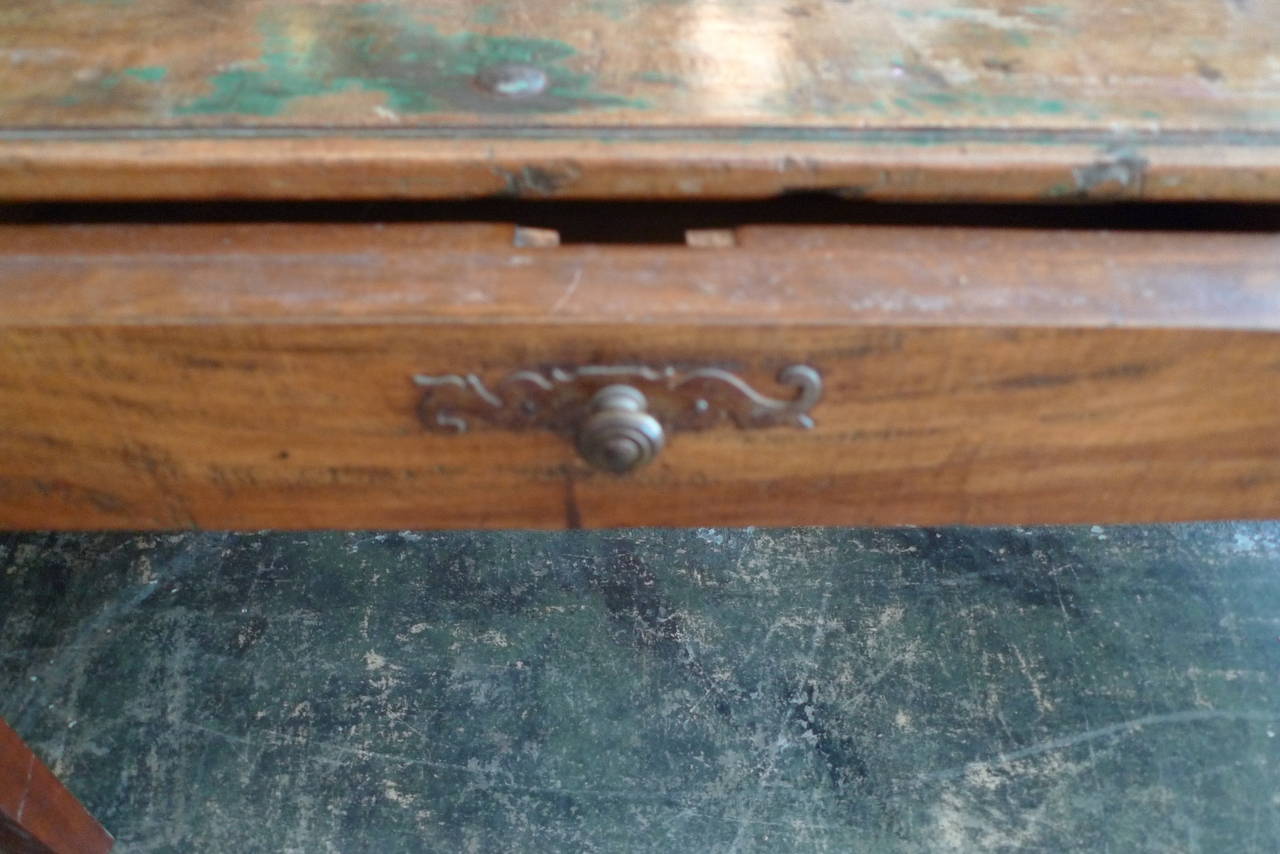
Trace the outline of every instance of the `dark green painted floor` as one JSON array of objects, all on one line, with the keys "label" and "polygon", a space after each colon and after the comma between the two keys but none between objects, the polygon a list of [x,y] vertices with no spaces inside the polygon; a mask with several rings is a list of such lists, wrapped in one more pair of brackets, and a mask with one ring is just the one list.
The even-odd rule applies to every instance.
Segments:
[{"label": "dark green painted floor", "polygon": [[702,531],[544,534],[0,535],[0,716],[7,718],[119,837],[118,852],[570,852],[1137,851],[1276,852],[1280,837],[1280,523],[1104,529]]}]

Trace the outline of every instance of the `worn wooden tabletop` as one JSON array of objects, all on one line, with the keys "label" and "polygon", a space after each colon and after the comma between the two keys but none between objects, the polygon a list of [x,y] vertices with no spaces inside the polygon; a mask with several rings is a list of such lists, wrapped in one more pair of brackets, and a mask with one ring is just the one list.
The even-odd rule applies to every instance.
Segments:
[{"label": "worn wooden tabletop", "polygon": [[1123,5],[1080,0],[1034,5],[1006,0],[838,0],[392,0],[380,4],[347,0],[8,0],[0,10],[0,194],[6,198],[464,196],[498,193],[591,197],[747,196],[814,188],[880,198],[1044,198],[1280,199],[1280,0],[1134,0]]}]

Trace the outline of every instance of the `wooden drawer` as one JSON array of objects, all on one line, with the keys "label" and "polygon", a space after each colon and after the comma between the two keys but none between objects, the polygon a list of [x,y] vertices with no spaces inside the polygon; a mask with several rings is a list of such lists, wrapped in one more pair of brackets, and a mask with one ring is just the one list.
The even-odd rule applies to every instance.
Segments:
[{"label": "wooden drawer", "polygon": [[[489,225],[205,225],[7,226],[0,233],[0,526],[27,528],[234,528],[1017,523],[1123,522],[1280,515],[1280,237],[1274,234],[1158,233],[843,226],[743,228],[691,246],[533,246],[512,227]],[[623,476],[593,469],[575,449],[573,422],[600,381],[577,374],[584,367],[653,372],[667,443],[648,465]],[[795,417],[739,426],[726,416],[754,394],[786,402],[798,392],[777,379],[791,365],[809,366],[822,378],[809,430]],[[465,434],[443,431],[423,397],[446,388],[479,395],[478,382],[502,417],[469,417]],[[565,391],[569,416],[523,419],[506,377],[529,370]],[[672,407],[697,406],[704,383],[673,391],[669,377],[714,369],[707,426],[675,424]],[[457,377],[437,389],[421,378]]]}]

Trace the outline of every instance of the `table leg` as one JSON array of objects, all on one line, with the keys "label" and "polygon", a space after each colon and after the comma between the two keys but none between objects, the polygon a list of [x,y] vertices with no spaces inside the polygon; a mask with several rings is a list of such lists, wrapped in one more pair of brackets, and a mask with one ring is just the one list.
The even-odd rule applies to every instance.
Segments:
[{"label": "table leg", "polygon": [[0,718],[0,852],[7,854],[104,854],[112,848],[114,840],[6,723]]}]

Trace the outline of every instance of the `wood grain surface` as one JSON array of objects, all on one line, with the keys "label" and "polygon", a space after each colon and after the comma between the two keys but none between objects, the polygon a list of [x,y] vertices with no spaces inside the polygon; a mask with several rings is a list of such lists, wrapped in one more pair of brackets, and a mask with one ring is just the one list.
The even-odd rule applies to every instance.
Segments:
[{"label": "wood grain surface", "polygon": [[[0,237],[0,525],[18,528],[401,528],[755,524],[900,524],[1158,521],[1280,515],[1280,240],[1272,234],[1171,234],[893,228],[742,228],[735,248],[635,247],[513,248],[514,230],[496,226],[163,226],[7,227]],[[625,478],[590,471],[560,435],[480,429],[461,437],[428,433],[417,420],[414,374],[475,373],[494,380],[520,368],[612,363],[724,367],[770,394],[777,369],[796,361],[818,367],[827,385],[812,429],[677,433],[653,465]]]},{"label": "wood grain surface", "polygon": [[113,839],[22,741],[4,720],[0,718],[0,849],[8,854],[106,854],[113,846]]},{"label": "wood grain surface", "polygon": [[[497,194],[592,198],[764,196],[804,188],[872,198],[1069,199],[1073,198],[1280,199],[1280,70],[1274,55],[1280,32],[1280,0],[1140,0],[1122,5],[1072,0],[1041,7],[998,0],[746,0],[518,0],[504,3],[324,0],[140,0],[106,3],[11,0],[0,11],[0,198],[438,198]],[[494,87],[494,72],[514,65],[533,77]]]}]

